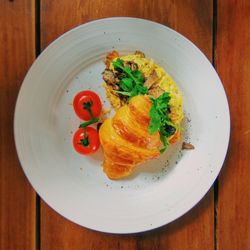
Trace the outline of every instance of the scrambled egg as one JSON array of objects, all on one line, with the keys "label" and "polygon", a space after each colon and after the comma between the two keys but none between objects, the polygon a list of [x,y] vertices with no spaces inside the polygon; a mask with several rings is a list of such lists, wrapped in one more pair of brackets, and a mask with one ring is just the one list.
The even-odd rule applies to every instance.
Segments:
[{"label": "scrambled egg", "polygon": [[[125,62],[133,62],[137,64],[138,68],[143,74],[146,79],[155,72],[158,78],[156,85],[164,91],[168,92],[171,97],[170,102],[171,112],[169,116],[172,121],[176,126],[176,127],[180,127],[180,124],[183,118],[183,98],[182,94],[179,90],[176,83],[170,75],[161,67],[157,64],[151,59],[145,57],[140,54],[128,54],[130,55],[119,56]],[[107,97],[110,101],[113,107],[116,109],[122,106],[120,98],[114,93],[112,87],[104,83],[104,86],[106,90]],[[114,70],[112,63],[107,67],[111,70]],[[116,60],[117,57],[112,59]]]}]

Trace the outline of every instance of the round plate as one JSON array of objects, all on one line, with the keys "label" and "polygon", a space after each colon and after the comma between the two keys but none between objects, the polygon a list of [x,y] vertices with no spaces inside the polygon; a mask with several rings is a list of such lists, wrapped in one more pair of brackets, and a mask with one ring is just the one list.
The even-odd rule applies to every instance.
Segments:
[{"label": "round plate", "polygon": [[[211,64],[198,48],[180,34],[162,25],[146,20],[120,17],[99,20],[82,25],[66,33],[46,48],[31,67],[22,85],[16,105],[14,125],[15,140],[18,154],[24,172],[34,188],[46,203],[59,213],[70,220],[85,227],[104,232],[121,233],[131,233],[144,231],[164,225],[178,218],[194,206],[207,192],[216,178],[222,166],[227,151],[230,129],[229,109],[225,93],[219,78]],[[190,142],[195,146],[194,150],[181,150],[181,142],[173,146],[158,159],[150,161],[138,168],[130,178],[116,181],[109,180],[103,172],[101,167],[102,159],[101,150],[92,157],[85,157],[78,154],[72,149],[72,134],[78,127],[80,123],[72,108],[72,99],[79,90],[92,89],[100,95],[105,107],[109,107],[102,84],[102,72],[105,67],[103,60],[106,54],[114,49],[123,54],[140,50],[164,68],[176,81],[184,97],[185,119],[184,123],[183,140]]]}]

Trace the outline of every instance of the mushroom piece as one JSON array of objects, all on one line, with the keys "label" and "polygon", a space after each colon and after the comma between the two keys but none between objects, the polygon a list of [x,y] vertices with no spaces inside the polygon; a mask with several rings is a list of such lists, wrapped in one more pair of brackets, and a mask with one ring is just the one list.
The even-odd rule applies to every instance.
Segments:
[{"label": "mushroom piece", "polygon": [[186,149],[190,150],[195,148],[191,143],[183,142],[182,145],[182,149]]},{"label": "mushroom piece", "polygon": [[149,90],[159,79],[159,78],[155,70],[151,73],[151,74],[146,80],[144,83],[144,86],[148,88]]},{"label": "mushroom piece", "polygon": [[131,61],[126,61],[128,62],[124,62],[124,66],[127,66],[131,68],[129,69],[133,70],[131,71],[138,70],[138,66],[135,62]]},{"label": "mushroom piece", "polygon": [[138,51],[134,51],[136,52],[133,54],[138,55],[142,58],[145,58],[145,54],[143,52],[136,50]]},{"label": "mushroom piece", "polygon": [[137,70],[138,70],[138,65],[136,63],[132,62],[130,62],[130,67],[132,71]]},{"label": "mushroom piece", "polygon": [[119,81],[115,76],[114,72],[108,69],[104,69],[106,70],[102,73],[103,75],[103,79],[107,84],[114,85],[118,83]]},{"label": "mushroom piece", "polygon": [[165,91],[158,86],[157,86],[155,87],[154,87],[148,90],[150,91],[148,91],[149,95],[150,95],[155,98],[157,98],[163,94],[164,92]]}]

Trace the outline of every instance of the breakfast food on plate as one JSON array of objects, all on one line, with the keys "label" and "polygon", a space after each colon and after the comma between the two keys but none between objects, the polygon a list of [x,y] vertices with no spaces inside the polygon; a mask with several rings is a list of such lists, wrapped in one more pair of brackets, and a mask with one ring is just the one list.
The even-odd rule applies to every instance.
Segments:
[{"label": "breakfast food on plate", "polygon": [[107,55],[105,63],[107,67],[103,73],[104,85],[107,97],[112,105],[115,109],[116,113],[113,118],[106,119],[100,128],[99,135],[104,154],[104,159],[103,168],[108,177],[112,179],[119,179],[127,176],[131,174],[136,166],[150,159],[156,158],[166,149],[168,145],[176,142],[180,139],[181,133],[181,122],[183,118],[183,104],[182,95],[173,79],[168,75],[164,69],[155,63],[152,59],[146,58],[143,52],[137,51],[133,54],[121,56],[115,50]]},{"label": "breakfast food on plate", "polygon": [[99,131],[100,141],[103,148],[104,156],[103,168],[108,177],[112,179],[118,179],[130,175],[137,165],[146,161],[147,160],[152,159],[160,155],[159,148],[161,144],[159,133],[150,134],[148,128],[150,122],[149,111],[151,106],[150,97],[139,95],[132,98],[129,103],[118,109],[114,117],[104,121]]},{"label": "breakfast food on plate", "polygon": [[[104,85],[107,97],[114,108],[117,109],[125,104],[128,100],[130,96],[134,96],[139,94],[147,94],[155,98],[156,98],[165,92],[169,93],[171,98],[169,102],[171,112],[168,113],[173,123],[178,127],[183,119],[183,100],[182,95],[172,77],[161,67],[155,63],[152,59],[146,58],[144,52],[137,51],[133,54],[119,56],[118,52],[114,51],[107,55],[105,63],[106,64],[106,68],[103,73]],[[127,77],[127,72],[121,69],[119,62],[128,70],[129,67],[131,71],[142,84],[131,84],[130,77]],[[129,88],[129,86],[134,90],[129,93]],[[141,86],[141,85],[147,89],[146,93]]]},{"label": "breakfast food on plate", "polygon": [[[137,51],[133,54],[120,56],[116,50],[107,55],[105,63],[106,67],[103,73],[104,85],[107,97],[116,113],[113,117],[105,120],[99,128],[100,123],[97,124],[97,129],[89,126],[101,121],[100,115],[105,113],[102,109],[102,105],[99,97],[95,92],[88,90],[82,91],[77,94],[73,101],[73,105],[76,115],[85,122],[81,123],[78,129],[73,136],[73,145],[76,151],[81,154],[88,155],[96,152],[101,143],[104,155],[103,170],[110,179],[120,179],[129,176],[137,166],[148,160],[156,158],[165,151],[169,144],[172,144],[180,140],[181,134],[181,124],[183,117],[183,104],[182,95],[173,79],[164,69],[155,63],[152,59],[146,58],[143,52]],[[188,143],[183,143],[182,149],[194,149],[193,145]]]}]

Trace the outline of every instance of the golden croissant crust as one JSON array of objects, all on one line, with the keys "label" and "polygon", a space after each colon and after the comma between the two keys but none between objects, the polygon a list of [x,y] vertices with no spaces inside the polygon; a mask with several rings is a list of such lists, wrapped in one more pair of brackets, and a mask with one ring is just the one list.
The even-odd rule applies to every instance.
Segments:
[{"label": "golden croissant crust", "polygon": [[99,131],[100,140],[104,154],[104,158],[103,169],[104,171],[110,179],[119,179],[127,176],[132,173],[136,166],[150,159],[157,158],[160,154],[159,148],[161,144],[159,133],[157,131],[154,135],[150,135],[148,127],[150,122],[149,111],[152,104],[148,96],[136,96],[130,99],[129,105],[125,105],[118,109],[114,117],[104,121]]}]

